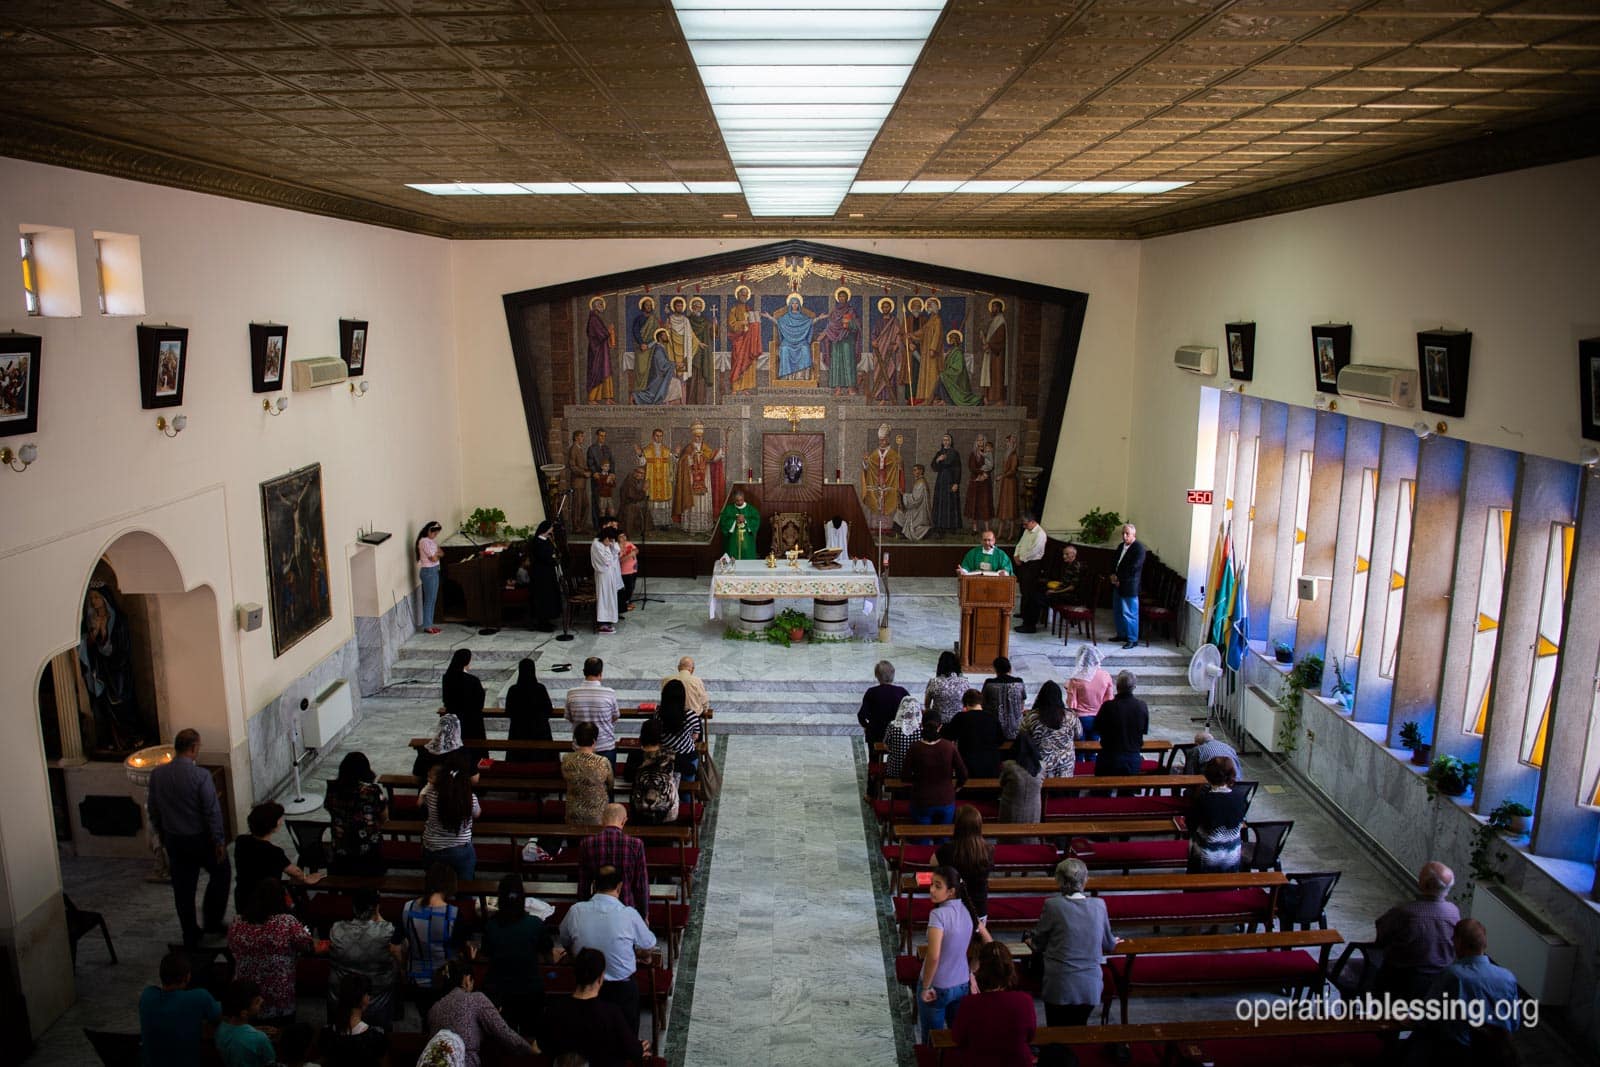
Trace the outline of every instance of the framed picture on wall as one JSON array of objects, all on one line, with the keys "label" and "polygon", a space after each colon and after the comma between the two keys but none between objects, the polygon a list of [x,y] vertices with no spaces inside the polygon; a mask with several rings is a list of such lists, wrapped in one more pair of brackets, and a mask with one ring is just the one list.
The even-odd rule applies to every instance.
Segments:
[{"label": "framed picture on wall", "polygon": [[0,334],[0,437],[31,433],[37,431],[42,337],[17,333]]},{"label": "framed picture on wall", "polygon": [[1423,411],[1460,418],[1465,412],[1467,396],[1471,332],[1438,330],[1421,332],[1417,334],[1421,404]]},{"label": "framed picture on wall", "polygon": [[[1600,399],[1600,337],[1579,340],[1579,392],[1581,407],[1581,434],[1585,439],[1600,440],[1600,408],[1596,407]],[[0,355],[0,367],[4,364],[5,355]],[[6,431],[0,425],[0,435]]]},{"label": "framed picture on wall", "polygon": [[326,548],[320,464],[315,463],[261,483],[264,549],[268,572],[274,657],[281,655],[331,618],[328,560]]},{"label": "framed picture on wall", "polygon": [[1256,326],[1255,322],[1237,322],[1225,324],[1225,336],[1229,375],[1231,379],[1239,381],[1252,381],[1254,365],[1254,342]]},{"label": "framed picture on wall", "polygon": [[287,325],[251,323],[250,327],[252,390],[256,393],[278,391],[283,388],[284,372],[286,361]]},{"label": "framed picture on wall", "polygon": [[339,323],[340,343],[340,356],[346,362],[349,375],[354,378],[365,374],[365,359],[367,347],[368,321],[341,319]]},{"label": "framed picture on wall", "polygon": [[155,327],[140,325],[137,329],[137,343],[140,371],[142,407],[146,409],[182,406],[187,364],[187,328],[168,326]]},{"label": "framed picture on wall", "polygon": [[1312,326],[1314,379],[1317,390],[1326,393],[1337,393],[1337,378],[1339,370],[1351,363],[1352,325],[1327,323]]}]

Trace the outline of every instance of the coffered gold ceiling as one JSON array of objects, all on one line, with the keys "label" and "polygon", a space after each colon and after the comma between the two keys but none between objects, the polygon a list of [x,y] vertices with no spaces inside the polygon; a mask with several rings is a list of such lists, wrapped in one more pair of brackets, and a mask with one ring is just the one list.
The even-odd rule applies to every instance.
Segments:
[{"label": "coffered gold ceiling", "polygon": [[435,197],[405,188],[405,182],[732,181],[736,178],[669,2],[654,0],[7,0],[0,7],[0,153],[431,233],[455,236],[865,234],[1079,236],[1148,235],[1600,152],[1600,0],[1054,0],[951,0],[857,177],[864,180],[944,179],[1175,180],[1194,184],[1157,196],[848,196],[834,219],[750,220],[741,195]]}]

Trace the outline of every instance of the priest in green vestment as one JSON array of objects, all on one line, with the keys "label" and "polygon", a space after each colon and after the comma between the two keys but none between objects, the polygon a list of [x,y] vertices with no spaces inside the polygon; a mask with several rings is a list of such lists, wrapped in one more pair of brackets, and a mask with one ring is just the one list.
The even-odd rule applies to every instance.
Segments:
[{"label": "priest in green vestment", "polygon": [[757,558],[756,535],[761,521],[757,509],[747,503],[744,493],[740,490],[736,490],[731,501],[724,506],[718,518],[718,529],[723,534],[725,554],[735,560]]},{"label": "priest in green vestment", "polygon": [[985,529],[981,536],[981,546],[971,549],[963,558],[958,568],[958,574],[999,573],[1014,575],[1013,563],[1005,551],[996,547],[996,534],[991,530]]}]

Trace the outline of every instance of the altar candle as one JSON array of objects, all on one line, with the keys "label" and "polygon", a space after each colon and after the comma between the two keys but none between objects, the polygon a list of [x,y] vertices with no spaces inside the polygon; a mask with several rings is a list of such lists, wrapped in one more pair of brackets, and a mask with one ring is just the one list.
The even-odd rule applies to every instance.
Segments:
[{"label": "altar candle", "polygon": [[753,468],[747,468],[746,475],[747,482],[753,480]]},{"label": "altar candle", "polygon": [[840,468],[836,468],[835,475],[835,482],[842,481],[842,472]]}]

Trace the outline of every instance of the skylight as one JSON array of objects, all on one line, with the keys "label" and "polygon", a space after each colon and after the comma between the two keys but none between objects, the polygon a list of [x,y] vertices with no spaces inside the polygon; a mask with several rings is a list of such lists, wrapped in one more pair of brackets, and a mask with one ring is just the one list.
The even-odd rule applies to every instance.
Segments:
[{"label": "skylight", "polygon": [[945,0],[671,0],[753,216],[831,216],[836,213],[944,7]]}]

